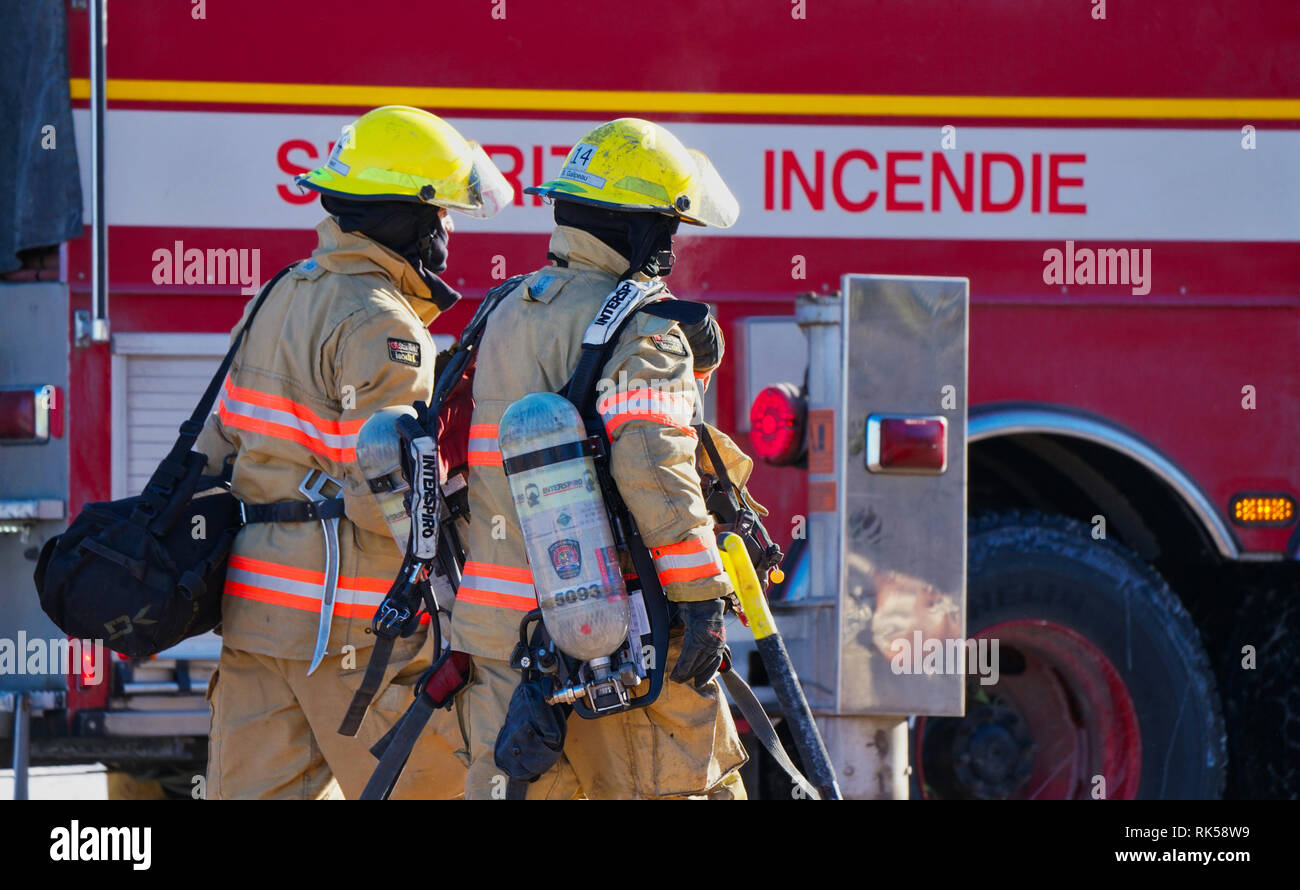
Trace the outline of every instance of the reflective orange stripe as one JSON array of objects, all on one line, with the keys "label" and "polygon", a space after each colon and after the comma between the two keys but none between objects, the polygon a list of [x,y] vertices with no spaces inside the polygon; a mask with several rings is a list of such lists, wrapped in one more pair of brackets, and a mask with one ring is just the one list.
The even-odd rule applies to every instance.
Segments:
[{"label": "reflective orange stripe", "polygon": [[306,407],[284,397],[233,385],[227,376],[216,413],[226,426],[294,443],[314,453],[341,463],[354,462],[357,433],[364,421],[341,422],[323,419]]},{"label": "reflective orange stripe", "polygon": [[[283,607],[320,614],[325,573],[313,570],[235,555],[230,557],[227,568],[227,579],[224,591],[231,596]],[[378,606],[391,587],[391,580],[379,578],[339,576],[334,614],[338,617],[367,619],[373,616]],[[421,622],[429,620],[425,615]]]},{"label": "reflective orange stripe", "polygon": [[[319,614],[322,601],[310,597],[270,590],[252,585],[228,581],[224,589],[226,594],[240,598]],[[348,618],[369,619],[374,616],[377,606],[372,604],[336,602],[333,614],[335,618]],[[420,624],[428,624],[431,620],[427,612],[420,616]]]},{"label": "reflective orange stripe", "polygon": [[[231,555],[228,561],[229,567],[251,571],[291,580],[324,585],[325,573],[236,555]],[[386,594],[392,586],[392,580],[365,577],[339,576],[339,585],[352,589]]]},{"label": "reflective orange stripe", "polygon": [[223,423],[229,427],[262,434],[272,438],[290,441],[303,446],[313,452],[341,463],[356,462],[355,448],[334,448],[317,441],[301,430],[272,422],[259,420],[234,413],[226,408],[224,402],[218,410],[218,415]]},{"label": "reflective orange stripe", "polygon": [[526,568],[519,568],[472,561],[467,561],[462,572],[466,575],[475,575],[533,585],[533,578],[531,571]]},{"label": "reflective orange stripe", "polygon": [[612,391],[598,400],[596,408],[605,424],[607,434],[611,435],[622,425],[631,420],[644,420],[672,427],[695,437],[690,425],[694,411],[694,404],[691,398],[685,395],[643,387],[639,387],[625,391]]},{"label": "reflective orange stripe", "polygon": [[724,569],[715,544],[703,539],[693,538],[679,543],[651,549],[651,554],[655,561],[658,578],[663,585],[714,577],[723,573]]},{"label": "reflective orange stripe", "polygon": [[325,579],[325,573],[265,561],[237,555],[231,555],[227,561],[230,568],[242,569],[292,580],[316,584],[323,584]]},{"label": "reflective orange stripe", "polygon": [[656,403],[668,410],[689,415],[693,409],[692,400],[680,394],[644,387],[638,387],[624,391],[611,391],[598,400],[596,410],[602,414],[614,408],[632,403]]},{"label": "reflective orange stripe", "polygon": [[496,444],[499,426],[490,424],[476,424],[470,426],[467,459],[467,463],[471,466],[501,466],[503,462],[500,451],[492,447]]},{"label": "reflective orange stripe", "polygon": [[319,612],[321,601],[311,597],[274,591],[264,588],[227,580],[224,590],[226,594],[238,597],[304,611]]},{"label": "reflective orange stripe", "polygon": [[512,595],[462,586],[457,593],[457,602],[471,603],[504,608],[516,611],[528,612],[537,607],[536,600],[529,602],[522,598]]},{"label": "reflective orange stripe", "polygon": [[662,556],[669,556],[684,555],[708,552],[711,548],[704,539],[692,538],[681,542],[651,549],[652,558],[658,559]]},{"label": "reflective orange stripe", "polygon": [[661,413],[645,411],[633,411],[608,416],[605,420],[607,434],[612,436],[616,430],[628,421],[637,420],[649,421],[674,428],[694,438],[698,435],[691,427],[681,425],[672,417]]},{"label": "reflective orange stripe", "polygon": [[457,593],[457,602],[472,603],[526,612],[538,607],[537,603],[532,574],[529,569],[472,561],[466,561],[461,585]]},{"label": "reflective orange stripe", "polygon": [[706,565],[695,568],[688,568],[665,570],[657,572],[661,584],[679,583],[717,576],[724,572],[723,566],[719,563]]},{"label": "reflective orange stripe", "polygon": [[288,398],[234,385],[227,377],[225,388],[234,399],[265,407],[288,412],[318,427],[321,431],[339,435],[358,434],[365,420],[337,421],[322,418],[307,407]]}]

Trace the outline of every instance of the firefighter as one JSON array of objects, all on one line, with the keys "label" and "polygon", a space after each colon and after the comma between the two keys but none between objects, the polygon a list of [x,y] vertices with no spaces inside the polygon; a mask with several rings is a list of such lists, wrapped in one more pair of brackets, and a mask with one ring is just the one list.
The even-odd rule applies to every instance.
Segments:
[{"label": "firefighter", "polygon": [[[337,729],[367,666],[371,618],[402,563],[402,555],[355,461],[356,433],[373,411],[431,398],[436,350],[426,326],[460,297],[444,280],[452,209],[474,217],[489,217],[513,198],[513,191],[480,147],[433,114],[405,106],[374,109],[346,128],[324,165],[298,178],[300,185],[319,193],[327,217],[317,227],[319,247],[274,286],[253,321],[197,445],[214,473],[231,461],[233,494],[243,503],[246,523],[234,541],[223,598],[222,654],[207,691],[212,716],[206,794],[212,798],[357,798],[375,764],[368,750],[399,718],[412,697],[412,686],[434,656],[428,624],[396,645],[379,694],[356,737],[341,736]],[[455,714],[441,710],[416,747],[394,797],[457,797],[464,791],[465,753]]]},{"label": "firefighter", "polygon": [[[502,798],[508,785],[494,761],[493,748],[520,675],[507,664],[524,614],[538,605],[495,434],[505,408],[529,392],[557,391],[575,370],[585,330],[618,282],[665,277],[673,268],[672,239],[680,223],[730,227],[739,212],[734,198],[702,154],[688,150],[666,129],[643,120],[620,119],[593,129],[573,148],[558,179],[524,191],[553,198],[556,225],[549,243],[550,264],[522,280],[490,315],[481,342],[473,388],[475,407],[470,434],[470,523],[467,562],[452,621],[454,647],[472,654],[476,671],[464,699],[470,758],[466,797]],[[598,404],[611,444],[611,473],[653,556],[668,599],[677,604],[681,625],[670,634],[670,679],[652,706],[590,720],[572,716],[561,762],[527,789],[527,797],[652,798],[673,797],[744,798],[738,771],[747,758],[714,675],[722,654],[724,600],[732,591],[720,559],[696,468],[697,436],[691,425],[700,396],[695,377],[706,378],[721,360],[721,334],[712,318],[685,332],[677,323],[639,312],[625,330],[603,372],[607,385]]]}]

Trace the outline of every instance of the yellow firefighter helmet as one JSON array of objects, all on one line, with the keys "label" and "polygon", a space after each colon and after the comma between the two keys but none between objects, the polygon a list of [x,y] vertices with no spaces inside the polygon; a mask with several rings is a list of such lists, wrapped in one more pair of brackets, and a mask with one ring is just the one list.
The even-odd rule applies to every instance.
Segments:
[{"label": "yellow firefighter helmet", "polygon": [[588,204],[618,211],[653,211],[677,217],[690,225],[732,227],[740,212],[735,198],[704,154],[685,147],[671,132],[656,123],[634,118],[622,118],[598,126],[581,139],[568,154],[558,178],[523,190],[527,193]]},{"label": "yellow firefighter helmet", "polygon": [[325,165],[295,178],[301,186],[321,193],[363,200],[407,200],[450,208],[474,217],[488,218],[512,201],[515,192],[479,145],[464,138],[454,127],[435,115],[420,109],[404,106],[385,106],[368,112],[353,123],[345,126]]}]

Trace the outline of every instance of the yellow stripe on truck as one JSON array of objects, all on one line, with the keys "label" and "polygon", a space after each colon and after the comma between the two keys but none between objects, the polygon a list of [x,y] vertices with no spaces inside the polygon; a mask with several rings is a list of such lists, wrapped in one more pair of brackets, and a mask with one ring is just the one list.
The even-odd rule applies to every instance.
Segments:
[{"label": "yellow stripe on truck", "polygon": [[[1178,98],[834,94],[466,88],[122,79],[107,81],[107,99],[122,101],[360,107],[401,104],[445,110],[459,109],[625,113],[633,112],[770,116],[782,115],[890,117],[1140,119],[1300,120],[1300,98]],[[71,98],[81,100],[91,96],[88,78],[70,78]]]}]

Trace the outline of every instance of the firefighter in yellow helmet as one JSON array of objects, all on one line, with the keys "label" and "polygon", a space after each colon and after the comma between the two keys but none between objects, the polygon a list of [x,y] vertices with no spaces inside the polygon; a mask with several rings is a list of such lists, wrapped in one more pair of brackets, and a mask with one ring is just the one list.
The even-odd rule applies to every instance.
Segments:
[{"label": "firefighter in yellow helmet", "polygon": [[[416,681],[435,656],[428,624],[397,644],[369,713],[355,738],[338,733],[341,721],[368,665],[371,619],[403,560],[355,460],[358,429],[377,409],[431,398],[435,351],[427,326],[459,297],[438,275],[447,267],[448,209],[476,217],[489,217],[512,200],[512,190],[481,149],[440,118],[416,108],[390,106],[373,110],[346,127],[324,165],[298,178],[300,184],[319,193],[328,216],[317,227],[319,247],[271,288],[247,333],[196,448],[209,457],[208,472],[231,469],[233,493],[244,505],[246,523],[234,541],[223,595],[222,655],[207,692],[212,715],[206,795],[213,798],[358,797],[375,764],[368,750],[406,710]],[[462,794],[465,774],[463,740],[455,715],[441,710],[415,748],[394,797],[454,797]]]},{"label": "firefighter in yellow helmet", "polygon": [[[551,264],[524,278],[491,313],[480,345],[473,387],[475,406],[470,436],[470,523],[465,571],[452,621],[454,647],[472,654],[476,671],[464,699],[470,757],[467,798],[498,798],[512,790],[494,759],[494,746],[521,675],[508,664],[523,615],[539,607],[496,436],[505,408],[530,392],[555,392],[573,374],[587,327],[621,280],[647,281],[667,275],[673,264],[672,239],[680,223],[729,227],[739,214],[736,201],[703,154],[686,149],[666,128],[629,117],[598,126],[571,148],[559,177],[527,191],[553,198],[556,224],[548,246]],[[680,616],[667,652],[670,679],[653,705],[594,719],[569,718],[562,759],[526,790],[528,798],[584,795],[590,798],[745,797],[738,771],[747,758],[715,676],[722,654],[724,598],[732,592],[718,553],[696,468],[697,434],[692,426],[701,390],[696,384],[722,361],[721,333],[710,317],[686,330],[675,321],[640,313],[625,328],[600,376],[613,383],[597,403],[611,444],[612,476],[651,553],[664,590]],[[493,517],[506,517],[505,535],[496,532]]]}]

